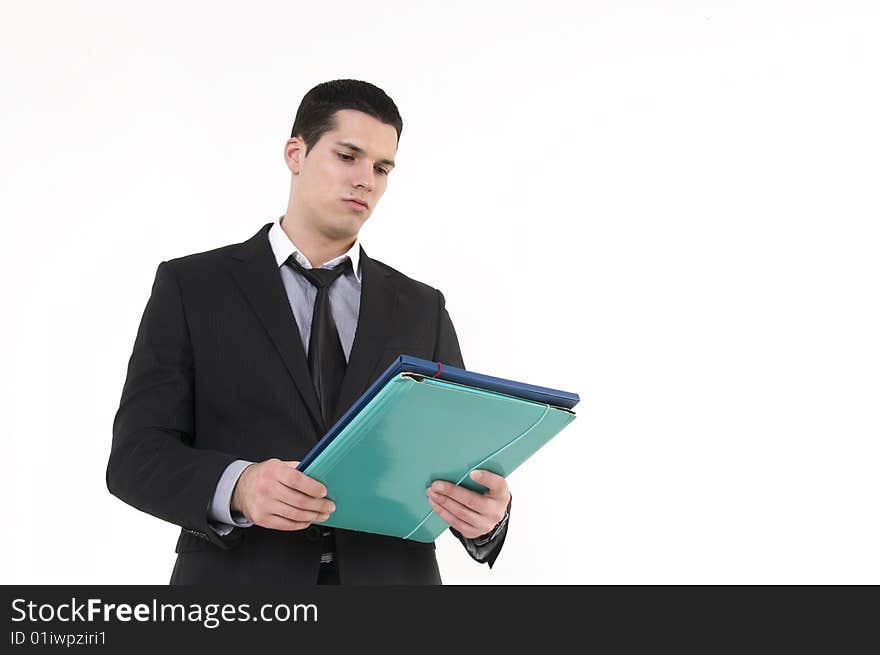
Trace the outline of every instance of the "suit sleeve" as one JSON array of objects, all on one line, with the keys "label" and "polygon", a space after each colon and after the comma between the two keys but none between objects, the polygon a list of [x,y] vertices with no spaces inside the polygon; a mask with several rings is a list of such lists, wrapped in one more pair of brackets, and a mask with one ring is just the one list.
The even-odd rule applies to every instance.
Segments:
[{"label": "suit sleeve", "polygon": [[[460,368],[465,368],[456,332],[448,312],[445,307],[445,299],[442,293],[437,289],[438,303],[438,330],[433,360]],[[468,539],[455,529],[450,527],[452,534],[456,536],[473,559],[481,563],[487,563],[491,569],[499,554],[505,540],[510,519],[508,518],[500,531],[487,543],[477,546],[474,539]]]},{"label": "suit sleeve", "polygon": [[110,492],[125,502],[147,513],[180,526],[185,530],[226,549],[240,538],[237,529],[226,535],[217,534],[208,524],[209,508],[219,480],[226,467],[238,458],[230,454],[193,447],[194,425],[194,381],[192,348],[180,288],[171,265],[163,261],[158,268],[152,291],[141,321],[128,367],[120,404],[114,420],[112,446],[106,472],[106,483]]}]

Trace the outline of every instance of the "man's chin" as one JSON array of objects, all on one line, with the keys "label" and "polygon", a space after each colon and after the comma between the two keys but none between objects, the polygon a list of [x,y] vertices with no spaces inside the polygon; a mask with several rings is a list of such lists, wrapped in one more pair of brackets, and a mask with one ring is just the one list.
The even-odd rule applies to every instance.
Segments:
[{"label": "man's chin", "polygon": [[325,226],[324,233],[326,237],[335,241],[353,240],[356,239],[361,228],[366,219],[362,220],[353,220],[349,218],[344,219]]},{"label": "man's chin", "polygon": [[356,238],[363,225],[369,216],[358,217],[347,216],[334,225],[335,230],[338,234],[337,239],[344,239],[348,238],[352,239]]}]

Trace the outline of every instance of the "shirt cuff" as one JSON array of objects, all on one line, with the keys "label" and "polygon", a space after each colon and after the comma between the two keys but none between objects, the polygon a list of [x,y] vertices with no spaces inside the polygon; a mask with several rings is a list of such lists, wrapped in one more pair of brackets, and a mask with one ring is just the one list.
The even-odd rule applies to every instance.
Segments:
[{"label": "shirt cuff", "polygon": [[227,466],[219,480],[209,509],[208,518],[210,527],[221,536],[227,535],[236,527],[249,527],[254,524],[245,518],[240,512],[231,513],[231,501],[235,487],[243,471],[254,462],[243,460],[236,460]]}]

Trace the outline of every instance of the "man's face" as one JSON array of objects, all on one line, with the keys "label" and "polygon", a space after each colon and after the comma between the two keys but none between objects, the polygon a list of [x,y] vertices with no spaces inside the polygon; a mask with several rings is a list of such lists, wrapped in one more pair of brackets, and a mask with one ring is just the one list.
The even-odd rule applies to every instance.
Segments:
[{"label": "man's face", "polygon": [[290,139],[284,152],[289,167],[293,173],[293,198],[298,216],[331,240],[354,238],[374,209],[385,190],[397,148],[397,133],[394,127],[356,110],[340,110],[335,113],[336,128],[323,134],[317,143],[304,154],[305,143],[296,137]]}]

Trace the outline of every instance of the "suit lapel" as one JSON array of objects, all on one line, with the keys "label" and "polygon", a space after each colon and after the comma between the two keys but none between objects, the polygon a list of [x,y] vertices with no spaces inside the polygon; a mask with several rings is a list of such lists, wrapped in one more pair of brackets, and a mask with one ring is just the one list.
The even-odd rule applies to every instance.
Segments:
[{"label": "suit lapel", "polygon": [[232,255],[239,263],[231,268],[233,276],[273,342],[298,389],[311,417],[319,427],[323,424],[316,393],[312,381],[297,325],[267,236],[271,223],[265,226],[253,237],[241,245]]},{"label": "suit lapel", "polygon": [[[237,263],[232,269],[233,277],[269,335],[279,353],[316,425],[323,425],[318,403],[298,329],[268,238],[271,223],[265,226],[253,237],[239,246],[232,254]],[[372,375],[391,333],[392,325],[391,320],[396,306],[397,292],[388,272],[367,256],[361,246],[360,251],[361,283],[361,302],[355,336],[338,401],[330,425],[324,426],[327,431],[372,382]]]},{"label": "suit lapel", "polygon": [[391,333],[393,316],[396,305],[397,293],[388,272],[367,256],[361,246],[360,253],[361,279],[361,299],[356,332],[338,401],[330,425],[326,426],[328,430],[372,382],[372,374]]}]

